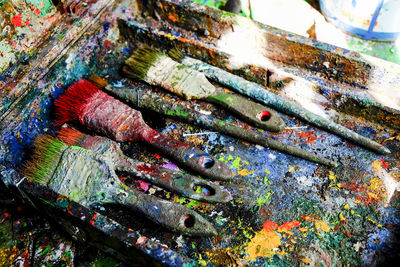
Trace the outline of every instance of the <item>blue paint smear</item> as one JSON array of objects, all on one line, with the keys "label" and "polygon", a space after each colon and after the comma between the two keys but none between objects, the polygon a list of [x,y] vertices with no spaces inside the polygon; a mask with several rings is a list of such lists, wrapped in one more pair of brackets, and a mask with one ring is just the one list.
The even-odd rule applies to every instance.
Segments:
[{"label": "blue paint smear", "polygon": [[129,56],[131,54],[131,50],[128,48],[124,48],[122,51],[124,55]]},{"label": "blue paint smear", "polygon": [[109,28],[110,24],[110,22],[106,22],[103,24],[103,28],[105,32],[107,32]]},{"label": "blue paint smear", "polygon": [[391,232],[387,229],[380,229],[376,232],[368,235],[368,239],[367,241],[366,248],[370,250],[380,250],[386,248],[386,242],[389,238],[390,240]]},{"label": "blue paint smear", "polygon": [[124,87],[123,83],[120,81],[116,81],[118,82],[112,83],[113,86],[117,88],[121,88]]}]

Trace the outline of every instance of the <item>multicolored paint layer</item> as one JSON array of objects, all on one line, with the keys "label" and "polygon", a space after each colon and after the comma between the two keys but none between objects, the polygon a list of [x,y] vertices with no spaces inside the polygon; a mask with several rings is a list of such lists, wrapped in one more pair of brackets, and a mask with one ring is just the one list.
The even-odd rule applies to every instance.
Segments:
[{"label": "multicolored paint layer", "polygon": [[[296,265],[383,265],[398,262],[399,232],[400,225],[398,184],[400,178],[398,158],[400,154],[400,138],[395,130],[340,112],[336,115],[349,128],[384,144],[393,152],[391,156],[380,156],[356,146],[289,116],[281,115],[288,127],[281,134],[259,133],[298,147],[316,151],[341,163],[340,167],[333,172],[327,168],[293,157],[186,124],[153,116],[146,110],[143,117],[152,127],[169,136],[202,148],[205,152],[214,154],[220,160],[225,162],[235,174],[232,182],[223,184],[233,193],[233,200],[227,204],[209,204],[181,197],[128,176],[120,177],[147,193],[183,204],[199,213],[213,223],[218,232],[215,238],[195,239],[159,230],[140,221],[135,214],[117,212],[112,208],[92,212],[88,211],[82,219],[92,232],[96,229],[104,231],[103,239],[98,239],[97,245],[107,245],[113,242],[103,242],[110,233],[124,233],[123,237],[133,242],[148,257],[172,266],[185,262],[189,265],[247,265],[251,266],[270,265],[281,266]],[[53,133],[51,113],[54,99],[76,79],[97,74],[108,79],[118,86],[122,78],[118,70],[129,55],[134,45],[120,39],[117,18],[134,21],[135,7],[130,1],[124,1],[112,11],[100,17],[100,22],[87,28],[83,37],[78,39],[70,48],[37,83],[31,82],[37,88],[29,92],[10,112],[0,125],[0,164],[12,169],[19,166],[35,136],[44,132]],[[1,251],[7,265],[31,249],[26,238],[17,235],[13,237],[9,228],[5,228],[3,237],[7,240]],[[160,157],[156,151],[130,143],[123,143],[122,148],[126,154],[136,159],[175,168],[171,162]],[[79,244],[63,235],[41,256],[36,257],[38,263],[42,263],[47,255],[59,255],[58,244],[71,245],[71,258],[64,254],[55,258],[54,265],[64,257],[66,266],[82,252],[86,252]],[[49,195],[44,199],[53,212],[53,204],[67,214],[73,213],[76,218],[81,219],[74,203]],[[207,113],[211,112],[222,119],[240,125],[231,115],[208,104],[197,102],[192,107]],[[204,12],[214,13],[203,7],[199,8],[192,4],[193,12],[166,9],[167,13],[176,14],[173,18],[182,21],[195,19],[197,14]],[[122,260],[121,254],[126,254],[125,245],[120,245],[118,260],[103,257],[99,264],[117,266]],[[40,230],[40,223],[29,223],[30,214],[19,222]],[[41,242],[35,256],[46,250],[44,239],[33,232]],[[182,30],[177,25],[170,25],[171,35]],[[51,233],[61,233],[58,226],[50,225]],[[334,104],[328,99],[322,103],[329,110]],[[198,41],[199,36],[192,36],[188,43]],[[44,215],[37,220],[42,223],[48,221]],[[6,219],[2,225],[10,227],[10,219]],[[85,255],[99,255],[90,249]],[[175,99],[172,95],[164,94],[165,99]],[[384,68],[378,70],[387,78]],[[1,214],[14,212],[1,210]],[[201,51],[190,46],[191,51]],[[347,96],[343,93],[344,101],[348,101]]]}]

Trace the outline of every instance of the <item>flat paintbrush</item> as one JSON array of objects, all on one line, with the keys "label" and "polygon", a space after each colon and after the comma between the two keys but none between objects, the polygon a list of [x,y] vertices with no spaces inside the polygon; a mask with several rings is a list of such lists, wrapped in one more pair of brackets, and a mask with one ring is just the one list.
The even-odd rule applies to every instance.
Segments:
[{"label": "flat paintbrush", "polygon": [[232,173],[228,167],[223,163],[213,158],[209,154],[187,144],[163,135],[150,127],[143,121],[141,113],[116,99],[103,92],[91,83],[85,80],[80,80],[72,85],[55,103],[56,111],[56,124],[60,125],[66,122],[76,120],[88,128],[104,135],[118,142],[133,141],[142,141],[147,143],[172,158],[178,163],[188,167],[202,175],[215,179],[228,180],[232,178]]},{"label": "flat paintbrush", "polygon": [[177,49],[174,49],[168,54],[186,66],[203,73],[210,79],[251,98],[261,102],[282,112],[296,117],[335,134],[349,140],[350,141],[370,149],[378,153],[385,154],[389,154],[390,150],[378,143],[355,132],[339,124],[333,122],[323,117],[311,112],[292,101],[286,99],[264,88],[256,83],[245,80],[245,79],[216,67],[203,62],[194,58],[186,57]]},{"label": "flat paintbrush", "polygon": [[339,165],[333,161],[315,154],[275,140],[269,137],[263,135],[234,125],[229,122],[220,120],[210,115],[205,115],[183,104],[174,103],[166,100],[157,92],[146,90],[140,90],[135,87],[125,87],[119,88],[109,85],[107,81],[98,76],[94,75],[90,79],[101,88],[123,99],[135,107],[148,109],[173,118],[204,128],[215,131],[256,144],[298,157],[317,163],[326,165],[332,167],[336,167]]},{"label": "flat paintbrush", "polygon": [[188,100],[195,99],[200,99],[220,105],[239,116],[244,121],[256,127],[272,131],[279,131],[285,128],[285,124],[277,112],[258,103],[249,100],[241,96],[226,93],[219,90],[207,80],[204,74],[183,65],[173,60],[167,55],[162,53],[147,46],[143,46],[134,51],[130,58],[126,60],[123,70],[129,77],[136,79],[142,80],[152,85],[159,86]]},{"label": "flat paintbrush", "polygon": [[215,235],[216,231],[210,223],[197,213],[180,204],[163,200],[151,195],[147,195],[134,189],[130,188],[118,179],[111,161],[96,154],[93,151],[74,146],[70,147],[56,138],[49,136],[42,136],[35,140],[35,149],[33,154],[32,161],[25,164],[22,170],[22,174],[28,178],[74,201],[87,208],[93,208],[107,204],[117,204],[142,213],[147,217],[157,223],[172,230],[188,235]]},{"label": "flat paintbrush", "polygon": [[117,171],[122,171],[134,174],[139,179],[145,180],[171,191],[196,200],[210,202],[227,202],[231,200],[231,196],[228,192],[221,189],[221,187],[210,182],[196,177],[180,170],[173,170],[150,164],[134,160],[124,155],[120,147],[120,144],[105,137],[86,135],[74,129],[68,128],[62,128],[58,133],[57,137],[69,146],[77,146],[92,150],[103,157],[110,159]]}]

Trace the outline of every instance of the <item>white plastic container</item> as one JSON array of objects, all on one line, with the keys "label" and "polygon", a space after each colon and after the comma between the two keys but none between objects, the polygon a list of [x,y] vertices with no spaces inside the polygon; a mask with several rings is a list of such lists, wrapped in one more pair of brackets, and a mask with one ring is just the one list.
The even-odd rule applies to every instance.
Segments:
[{"label": "white plastic container", "polygon": [[320,7],[325,16],[338,27],[352,34],[358,35],[367,40],[371,39],[384,40],[396,40],[400,35],[400,0],[320,0]]}]

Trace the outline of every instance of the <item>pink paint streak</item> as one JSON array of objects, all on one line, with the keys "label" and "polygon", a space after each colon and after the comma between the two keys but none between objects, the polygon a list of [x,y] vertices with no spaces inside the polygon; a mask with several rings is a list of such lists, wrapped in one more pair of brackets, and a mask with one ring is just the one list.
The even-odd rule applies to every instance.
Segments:
[{"label": "pink paint streak", "polygon": [[173,162],[169,162],[166,164],[162,165],[162,167],[167,169],[174,170],[177,168],[177,164],[176,166]]},{"label": "pink paint streak", "polygon": [[146,192],[149,190],[149,186],[150,184],[141,180],[138,180],[138,181],[140,184],[140,188]]}]

